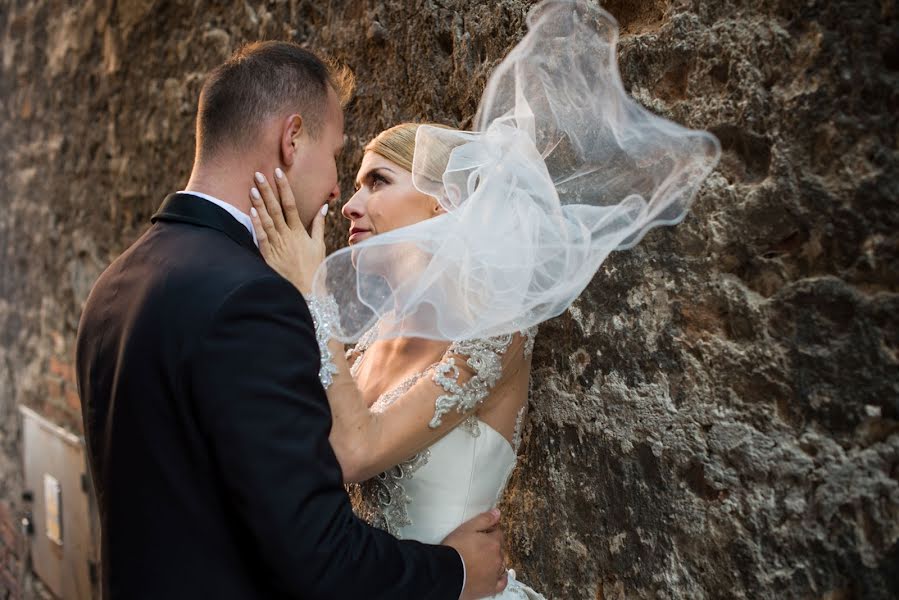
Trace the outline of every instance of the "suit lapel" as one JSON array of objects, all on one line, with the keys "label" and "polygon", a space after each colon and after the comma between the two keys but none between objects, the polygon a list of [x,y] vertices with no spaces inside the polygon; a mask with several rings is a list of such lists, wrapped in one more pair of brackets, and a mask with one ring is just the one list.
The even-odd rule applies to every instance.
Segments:
[{"label": "suit lapel", "polygon": [[176,193],[166,197],[159,209],[151,218],[152,223],[159,221],[181,222],[214,229],[223,233],[239,244],[257,255],[261,255],[249,231],[229,213],[218,206],[200,197],[185,193]]}]

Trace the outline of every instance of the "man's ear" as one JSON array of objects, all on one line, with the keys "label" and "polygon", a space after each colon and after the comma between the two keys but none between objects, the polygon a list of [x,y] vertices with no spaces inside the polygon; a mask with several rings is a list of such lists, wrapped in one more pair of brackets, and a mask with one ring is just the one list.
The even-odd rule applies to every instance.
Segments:
[{"label": "man's ear", "polygon": [[280,140],[280,146],[281,160],[284,165],[289,167],[293,164],[297,151],[300,137],[305,134],[302,117],[298,114],[294,113],[287,117],[283,122],[282,130]]}]

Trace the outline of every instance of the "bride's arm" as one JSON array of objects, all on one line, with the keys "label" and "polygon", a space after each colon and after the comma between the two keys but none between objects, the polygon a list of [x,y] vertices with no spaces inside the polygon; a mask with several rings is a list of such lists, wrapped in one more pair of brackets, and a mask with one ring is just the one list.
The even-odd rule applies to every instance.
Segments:
[{"label": "bride's arm", "polygon": [[309,305],[313,318],[322,359],[320,378],[325,388],[332,415],[332,425],[329,440],[342,469],[345,482],[363,481],[409,458],[445,435],[479,408],[493,392],[503,391],[518,394],[527,391],[510,389],[516,381],[521,385],[521,379],[514,377],[527,362],[529,340],[526,334],[514,334],[452,344],[439,362],[425,371],[414,385],[387,404],[376,402],[371,408],[367,405],[351,373],[343,344],[329,336],[329,326],[337,317],[333,301],[310,298]]},{"label": "bride's arm", "polygon": [[311,237],[300,222],[294,198],[285,178],[276,178],[277,196],[265,180],[259,183],[258,194],[250,193],[254,209],[252,218],[262,253],[268,264],[297,287],[309,300],[322,357],[321,380],[325,387],[332,413],[333,425],[329,439],[343,470],[345,481],[361,481],[407,459],[443,436],[474,412],[493,390],[504,385],[525,363],[527,339],[520,334],[453,344],[440,362],[389,407],[369,409],[351,375],[343,344],[328,335],[328,322],[336,317],[334,309],[325,299],[309,298],[309,292],[312,276],[324,257],[323,215],[315,216]]},{"label": "bride's arm", "polygon": [[515,375],[529,363],[526,355],[527,335],[515,334],[453,344],[438,364],[428,369],[412,387],[384,407],[377,401],[371,408],[367,407],[355,382],[348,374],[348,366],[339,351],[342,345],[332,340],[330,345],[338,374],[326,391],[333,414],[333,427],[329,438],[343,470],[344,480],[348,482],[365,480],[409,458],[437,441],[474,413],[495,392],[526,393],[526,390],[512,390],[515,385],[528,385]]}]

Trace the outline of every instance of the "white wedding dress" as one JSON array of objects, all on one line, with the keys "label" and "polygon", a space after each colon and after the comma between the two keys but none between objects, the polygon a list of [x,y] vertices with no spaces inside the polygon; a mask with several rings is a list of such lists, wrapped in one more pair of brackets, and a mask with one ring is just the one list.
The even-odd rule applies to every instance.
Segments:
[{"label": "white wedding dress", "polygon": [[[355,508],[362,518],[401,539],[411,539],[430,544],[438,544],[462,523],[496,506],[517,463],[517,455],[526,408],[522,408],[518,414],[512,442],[475,416],[470,417],[424,451],[368,481],[349,487]],[[443,361],[409,378],[376,400],[371,410],[382,410],[424,376],[432,373],[435,381],[449,389],[453,386],[439,375]],[[544,600],[543,596],[517,580],[514,571],[510,570],[508,587],[502,593],[493,597],[503,600]],[[469,342],[463,347],[454,344],[455,351],[464,350],[470,357],[496,356],[509,343],[507,337],[496,345],[497,339]],[[469,364],[477,364],[472,382],[492,381],[499,363],[469,358]],[[487,398],[482,394],[470,395],[473,386],[465,385],[445,397],[456,401],[451,407],[465,406],[466,396],[477,405]],[[358,355],[351,372],[356,376],[369,343],[364,337],[352,352]],[[525,353],[530,355],[536,328],[523,332],[527,338]]]}]

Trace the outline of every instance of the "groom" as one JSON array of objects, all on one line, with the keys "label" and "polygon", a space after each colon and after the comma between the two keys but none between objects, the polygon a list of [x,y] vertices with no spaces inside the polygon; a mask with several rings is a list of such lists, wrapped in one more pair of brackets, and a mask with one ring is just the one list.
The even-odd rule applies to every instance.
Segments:
[{"label": "groom", "polygon": [[195,164],[186,191],[170,195],[152,219],[153,226],[100,276],[86,304],[78,333],[76,362],[88,452],[101,516],[103,594],[106,599],[251,599],[474,598],[495,594],[505,586],[498,513],[486,513],[459,527],[439,547],[398,540],[355,519],[342,484],[342,472],[328,441],[332,415],[318,377],[320,357],[308,308],[295,288],[267,266],[257,249],[248,212],[252,173],[282,169],[296,193],[302,219],[308,227],[319,210],[339,197],[335,159],[344,141],[341,99],[349,95],[348,84],[315,56],[290,43],[270,42],[248,45],[212,73],[200,93]]}]

